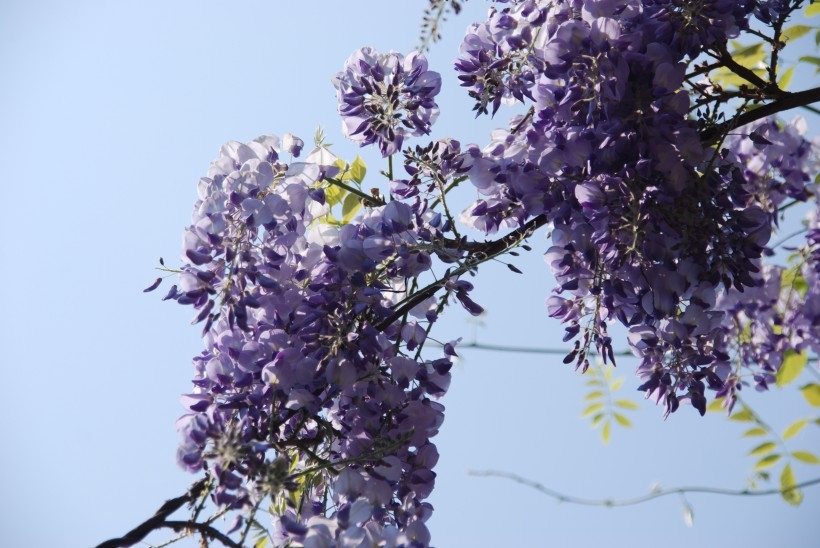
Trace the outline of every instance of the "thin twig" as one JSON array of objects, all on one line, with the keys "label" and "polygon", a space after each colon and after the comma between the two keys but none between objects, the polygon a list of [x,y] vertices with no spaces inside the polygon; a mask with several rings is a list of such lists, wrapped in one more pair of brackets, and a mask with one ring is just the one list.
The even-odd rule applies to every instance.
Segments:
[{"label": "thin twig", "polygon": [[673,494],[701,493],[730,496],[757,496],[780,495],[806,487],[820,484],[820,478],[805,481],[794,485],[786,489],[750,490],[750,489],[736,490],[698,486],[663,489],[654,490],[644,495],[632,498],[622,499],[590,499],[567,495],[551,489],[537,482],[509,472],[492,470],[474,471],[470,470],[467,475],[482,477],[501,477],[532,488],[560,502],[591,506],[601,506],[608,507],[636,505],[657,498]]}]

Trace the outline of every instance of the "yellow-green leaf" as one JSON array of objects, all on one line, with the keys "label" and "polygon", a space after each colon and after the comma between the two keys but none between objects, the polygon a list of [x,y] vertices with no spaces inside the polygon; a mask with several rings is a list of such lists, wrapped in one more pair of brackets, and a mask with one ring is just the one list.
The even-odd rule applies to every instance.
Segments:
[{"label": "yellow-green leaf", "polygon": [[360,184],[362,183],[365,177],[367,171],[365,162],[363,161],[361,157],[357,155],[353,163],[350,167],[350,174],[352,179],[356,182]]},{"label": "yellow-green leaf", "polygon": [[808,423],[810,419],[801,419],[793,423],[786,428],[783,434],[783,441],[791,438],[798,434]]},{"label": "yellow-green leaf", "polygon": [[719,411],[723,409],[724,398],[723,397],[716,399],[709,403],[707,407],[707,411]]},{"label": "yellow-green leaf", "polygon": [[325,196],[325,200],[328,206],[332,207],[340,203],[344,197],[347,191],[340,187],[331,183],[324,190]]},{"label": "yellow-green leaf", "polygon": [[[721,68],[712,76],[712,80],[724,88],[733,86],[736,87],[743,85],[749,86],[750,82],[746,79],[725,68]],[[766,72],[765,68],[750,68],[753,73],[762,78],[765,78]]]},{"label": "yellow-green leaf", "polygon": [[813,27],[805,25],[801,25],[793,25],[784,29],[781,34],[781,37],[786,40],[794,40],[803,36],[807,34],[813,30]]},{"label": "yellow-green leaf", "polygon": [[820,385],[813,383],[811,383],[801,387],[801,391],[804,397],[809,404],[815,407],[820,407]]},{"label": "yellow-green leaf", "polygon": [[767,468],[772,466],[778,462],[781,458],[781,454],[771,454],[759,460],[753,469],[758,470]]},{"label": "yellow-green leaf", "polygon": [[613,392],[618,390],[622,385],[624,381],[623,377],[619,378],[618,378],[613,381],[609,389]]},{"label": "yellow-green leaf", "polygon": [[267,544],[268,538],[267,536],[263,536],[254,544],[254,548],[264,548]]},{"label": "yellow-green leaf", "polygon": [[342,224],[349,224],[355,216],[358,211],[361,207],[361,201],[357,195],[350,193],[344,199],[342,207]]},{"label": "yellow-green leaf", "polygon": [[599,390],[595,390],[585,395],[584,400],[587,401],[597,399],[603,397],[604,393],[604,392]]},{"label": "yellow-green leaf", "polygon": [[620,413],[615,412],[613,415],[616,420],[621,426],[626,427],[631,427],[632,425],[630,420],[625,416]]},{"label": "yellow-green leaf", "polygon": [[606,415],[606,414],[601,412],[596,414],[592,417],[591,423],[592,427],[596,426],[603,420]]},{"label": "yellow-green leaf", "polygon": [[806,451],[795,451],[791,453],[794,458],[802,462],[810,464],[820,464],[820,458],[814,454],[810,452]]},{"label": "yellow-green leaf", "polygon": [[611,428],[611,421],[607,420],[603,425],[601,433],[602,439],[604,444],[608,444],[610,440]]},{"label": "yellow-green leaf", "polygon": [[599,403],[594,403],[590,405],[584,409],[581,416],[584,417],[591,415],[596,412],[604,408],[604,403],[598,402]]},{"label": "yellow-green leaf", "polygon": [[770,452],[776,448],[776,444],[773,442],[764,442],[753,449],[749,451],[748,455],[753,456],[765,454]]},{"label": "yellow-green leaf", "polygon": [[733,59],[740,64],[750,68],[764,59],[766,55],[763,42],[759,42],[748,46],[739,47],[738,49],[734,49],[731,53]]},{"label": "yellow-green leaf", "polygon": [[763,428],[759,427],[753,427],[746,431],[743,435],[743,437],[751,437],[764,435],[768,432]]},{"label": "yellow-green leaf", "polygon": [[752,413],[748,409],[744,407],[744,408],[736,412],[729,416],[730,420],[742,422],[750,422],[754,420]]},{"label": "yellow-green leaf", "polygon": [[614,402],[616,406],[625,409],[635,410],[640,409],[640,405],[635,402],[631,400],[625,399],[619,399]]},{"label": "yellow-green leaf", "polygon": [[808,16],[812,16],[820,14],[820,3],[815,2],[807,7],[805,11],[805,15]]},{"label": "yellow-green leaf", "polygon": [[788,88],[793,76],[794,72],[794,67],[790,67],[783,72],[778,79],[778,84],[780,88],[784,90]]},{"label": "yellow-green leaf", "polygon": [[802,372],[808,361],[808,356],[806,350],[798,354],[792,350],[787,350],[784,354],[784,358],[776,377],[776,386],[781,387],[786,386],[795,380]]},{"label": "yellow-green leaf", "polygon": [[801,297],[803,297],[808,289],[808,285],[799,266],[797,266],[784,270],[781,276],[781,288],[789,291],[790,292],[794,291]]},{"label": "yellow-green leaf", "polygon": [[793,472],[789,463],[787,463],[784,467],[781,473],[780,480],[781,495],[786,502],[792,505],[798,505],[802,502],[803,496],[802,492],[798,489],[795,488],[796,482]]}]

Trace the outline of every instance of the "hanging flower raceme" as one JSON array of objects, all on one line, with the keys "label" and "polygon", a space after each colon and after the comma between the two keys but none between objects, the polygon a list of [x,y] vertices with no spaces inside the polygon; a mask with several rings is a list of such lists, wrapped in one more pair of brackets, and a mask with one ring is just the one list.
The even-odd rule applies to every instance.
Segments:
[{"label": "hanging flower raceme", "polygon": [[333,82],[336,87],[340,114],[343,120],[344,134],[361,145],[377,144],[384,158],[401,150],[404,139],[409,135],[427,135],[440,112],[434,99],[442,87],[439,73],[428,70],[427,60],[421,53],[413,52],[405,56],[395,52],[379,53],[371,48],[365,47],[353,53],[346,62],[343,70],[334,77]]},{"label": "hanging flower raceme", "polygon": [[[685,80],[693,60],[706,51],[719,52],[746,26],[754,3],[717,0],[685,2],[519,0],[500,10],[491,9],[487,21],[468,28],[456,69],[480,113],[509,99],[530,105],[527,115],[514,117],[506,131],[496,131],[488,147],[466,146],[463,164],[480,197],[462,213],[462,221],[487,233],[523,227],[533,216],[544,216],[553,226],[553,244],[546,256],[559,285],[548,301],[549,313],[567,323],[567,338],[578,341],[566,358],[585,368],[591,346],[606,357],[612,346],[605,323],[617,320],[630,330],[630,345],[641,360],[642,389],[673,411],[683,398],[705,411],[705,387],[720,389],[727,378],[728,355],[740,353],[743,367],[751,367],[753,359],[767,359],[755,382],[762,388],[782,361],[783,343],[734,346],[731,322],[754,306],[782,317],[768,293],[762,291],[761,258],[770,239],[779,204],[787,197],[805,201],[817,151],[802,138],[800,122],[787,125],[765,119],[726,139],[721,150],[705,145],[692,112],[692,92]],[[715,295],[745,291],[761,301],[728,310],[718,308]],[[758,328],[756,342],[767,335]]]},{"label": "hanging flower raceme", "polygon": [[[303,142],[288,134],[284,140],[265,135],[249,143],[227,143],[200,184],[191,226],[186,231],[179,283],[165,297],[196,308],[195,322],[204,322],[205,350],[195,358],[194,392],[182,398],[190,413],[180,419],[179,463],[190,471],[206,470],[213,482],[212,498],[221,508],[244,509],[268,497],[283,504],[276,518],[279,538],[294,545],[315,543],[321,538],[343,543],[367,539],[385,546],[430,542],[425,523],[432,511],[426,500],[434,485],[437,451],[431,441],[443,421],[443,406],[435,401],[449,388],[453,344],[448,344],[441,359],[427,360],[419,358],[429,326],[442,308],[435,299],[424,299],[400,315],[395,310],[408,295],[408,283],[432,268],[431,252],[441,234],[418,199],[409,205],[398,200],[370,209],[347,225],[335,226],[321,223],[329,209],[324,190],[339,171],[337,159],[324,148],[316,149],[304,162],[282,163],[279,156],[284,151],[298,157]],[[468,297],[471,284],[456,281],[455,298],[480,310]],[[299,499],[299,510],[286,502]]]}]

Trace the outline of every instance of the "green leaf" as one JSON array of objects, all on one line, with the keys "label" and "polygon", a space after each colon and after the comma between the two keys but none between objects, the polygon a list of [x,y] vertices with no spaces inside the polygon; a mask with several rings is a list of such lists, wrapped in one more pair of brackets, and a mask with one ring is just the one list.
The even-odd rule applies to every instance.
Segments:
[{"label": "green leaf", "polygon": [[802,372],[808,361],[808,355],[806,351],[797,353],[792,350],[787,350],[784,354],[784,358],[776,376],[776,386],[781,387],[786,386],[795,380]]},{"label": "green leaf", "polygon": [[350,167],[350,172],[352,179],[356,182],[360,184],[362,183],[365,177],[367,171],[365,162],[363,161],[361,157],[357,155],[353,163]]},{"label": "green leaf", "polygon": [[[812,64],[819,68],[820,68],[820,57],[810,56],[802,56],[799,58],[799,62],[804,63]],[[817,37],[820,37],[820,31],[818,31]]]},{"label": "green leaf", "polygon": [[792,291],[796,292],[801,297],[803,297],[808,289],[808,284],[802,274],[800,265],[784,270],[781,279],[781,289],[785,289],[791,292]]},{"label": "green leaf", "polygon": [[766,57],[766,53],[763,42],[759,42],[748,46],[744,46],[733,50],[731,53],[732,58],[738,63],[746,67],[751,68],[756,64],[762,61]]},{"label": "green leaf", "polygon": [[803,25],[793,25],[784,29],[781,34],[781,38],[787,41],[794,40],[803,36],[814,30],[814,27]]},{"label": "green leaf", "polygon": [[[750,82],[746,79],[725,68],[721,68],[716,71],[712,78],[714,82],[725,88],[734,86],[738,88],[743,85],[749,86]],[[766,74],[766,70],[763,68],[750,68],[753,73],[762,78],[765,78]]]},{"label": "green leaf", "polygon": [[724,398],[722,397],[716,399],[709,403],[706,410],[712,412],[717,411],[721,411],[723,408]]},{"label": "green leaf", "polygon": [[773,442],[764,442],[753,449],[749,451],[748,455],[753,456],[760,455],[764,454],[769,453],[776,448],[776,444]]},{"label": "green leaf", "polygon": [[604,403],[598,402],[599,403],[594,403],[585,408],[580,416],[585,417],[591,415],[596,412],[604,408]]},{"label": "green leaf", "polygon": [[611,421],[607,420],[603,425],[601,433],[602,439],[604,444],[608,444],[610,440],[611,428]]},{"label": "green leaf", "polygon": [[783,72],[778,79],[778,84],[780,88],[784,90],[788,88],[793,76],[794,72],[794,67],[790,67]]},{"label": "green leaf", "polygon": [[613,415],[616,420],[621,426],[626,427],[631,427],[632,425],[631,421],[625,416],[620,413],[614,411]]},{"label": "green leaf", "polygon": [[753,469],[758,470],[767,468],[772,466],[778,462],[781,458],[781,454],[771,454],[759,460]]},{"label": "green leaf", "polygon": [[744,408],[737,412],[736,412],[729,416],[729,419],[732,420],[742,422],[750,422],[754,420],[754,418],[750,410],[744,407]]},{"label": "green leaf", "polygon": [[811,383],[804,386],[800,389],[804,397],[808,403],[814,407],[820,407],[820,385],[815,383]]},{"label": "green leaf", "polygon": [[815,2],[807,7],[805,11],[805,15],[809,17],[820,14],[820,3]]},{"label": "green leaf", "polygon": [[786,428],[782,436],[783,440],[787,440],[793,437],[799,433],[808,423],[810,419],[801,419],[793,423]]},{"label": "green leaf", "polygon": [[341,221],[343,225],[349,224],[355,216],[362,204],[358,196],[354,194],[350,193],[344,199],[342,207],[342,219]]},{"label": "green leaf", "polygon": [[263,536],[254,544],[254,548],[265,548],[265,545],[266,547],[268,541],[268,537],[267,536]]},{"label": "green leaf", "polygon": [[743,437],[751,437],[764,435],[768,432],[763,428],[759,427],[753,427],[746,431],[743,435]]},{"label": "green leaf", "polygon": [[341,202],[347,192],[347,191],[340,187],[331,183],[328,187],[324,189],[326,202],[331,208]]},{"label": "green leaf", "polygon": [[591,426],[594,427],[598,425],[606,416],[606,414],[601,412],[602,413],[598,413],[593,416],[591,422]]},{"label": "green leaf", "polygon": [[796,482],[793,472],[789,463],[787,463],[784,467],[781,473],[780,480],[781,495],[786,502],[797,507],[803,500],[803,495],[800,490],[795,488]]},{"label": "green leaf", "polygon": [[625,399],[619,399],[614,402],[615,406],[625,409],[635,410],[640,409],[640,405],[631,400]]},{"label": "green leaf", "polygon": [[807,451],[793,451],[791,454],[794,458],[802,462],[810,464],[820,464],[820,457],[819,457],[812,453]]},{"label": "green leaf", "polygon": [[600,398],[604,396],[604,392],[600,390],[595,390],[585,395],[584,400],[585,401],[593,400],[596,399]]}]

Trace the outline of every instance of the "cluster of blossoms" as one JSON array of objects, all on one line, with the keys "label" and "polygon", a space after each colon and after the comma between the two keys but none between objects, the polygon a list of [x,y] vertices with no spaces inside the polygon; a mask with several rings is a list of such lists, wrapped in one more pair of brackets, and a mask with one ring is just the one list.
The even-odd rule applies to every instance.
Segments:
[{"label": "cluster of blossoms", "polygon": [[[779,125],[773,118],[716,139],[704,137],[710,120],[692,119],[694,89],[686,84],[696,59],[705,54],[723,55],[729,40],[748,27],[751,14],[774,10],[772,3],[716,1],[688,2],[627,0],[563,1],[520,0],[501,10],[491,9],[488,20],[470,27],[455,67],[480,113],[515,100],[530,106],[527,113],[512,120],[508,130],[497,131],[488,147],[467,146],[464,165],[481,198],[462,213],[462,221],[490,234],[502,228],[514,229],[539,216],[552,226],[553,245],[545,255],[559,286],[547,302],[550,314],[567,324],[567,340],[577,338],[568,360],[586,368],[592,345],[607,359],[613,355],[607,323],[615,321],[627,327],[630,346],[640,358],[641,389],[674,411],[684,399],[704,413],[706,386],[725,393],[736,383],[731,349],[737,344],[737,311],[728,302],[749,305],[748,295],[760,291],[765,303],[767,277],[775,279],[776,273],[760,268],[783,199],[806,200],[812,193],[810,175],[816,167],[817,146],[805,140],[799,127]],[[741,352],[740,364],[760,363],[768,373],[755,376],[762,387],[780,365],[789,338],[765,351],[757,344],[754,352]],[[742,314],[762,314],[765,305]]]},{"label": "cluster of blossoms", "polygon": [[438,73],[428,70],[427,58],[416,52],[404,56],[394,52],[383,54],[366,47],[353,53],[345,64],[343,71],[335,76],[333,82],[336,88],[345,135],[361,145],[377,144],[384,158],[401,150],[404,139],[408,134],[416,136],[429,134],[431,125],[438,117],[439,109],[434,99],[441,89],[441,78]]},{"label": "cluster of blossoms", "polygon": [[[566,324],[565,341],[575,340],[565,362],[587,369],[592,351],[615,362],[608,324],[621,324],[639,361],[640,389],[666,406],[667,415],[687,401],[704,413],[707,387],[731,404],[747,376],[765,390],[788,352],[820,351],[820,222],[814,213],[795,268],[766,265],[771,235],[783,206],[818,195],[810,176],[817,172],[819,144],[805,140],[805,124],[766,118],[739,128],[718,124],[719,103],[703,110],[713,117],[692,118],[692,112],[716,99],[691,82],[692,63],[702,55],[723,56],[727,41],[748,27],[751,17],[767,22],[787,16],[799,2],[636,0],[512,0],[469,29],[455,67],[479,114],[497,113],[502,103],[522,102],[528,107],[483,148],[447,138],[404,150],[406,177],[389,181],[389,201],[362,193],[344,182],[343,163],[321,146],[298,162],[304,143],[290,134],[225,145],[200,183],[191,226],[184,232],[184,266],[166,298],[193,307],[203,327],[205,350],[195,358],[194,392],[182,398],[189,412],[179,420],[181,466],[210,476],[213,500],[222,508],[242,510],[271,501],[277,544],[297,546],[428,546],[427,526],[438,451],[432,441],[443,421],[443,406],[437,401],[448,389],[455,343],[444,344],[440,357],[421,357],[428,333],[445,306],[455,300],[473,315],[483,311],[469,296],[473,286],[459,276],[518,245],[537,227],[550,225],[552,244],[544,255],[559,285],[547,300],[548,313]],[[440,77],[420,54],[380,53],[365,47],[354,53],[334,79],[345,134],[362,145],[376,145],[384,157],[400,152],[407,137],[428,134],[436,116]],[[462,223],[487,233],[511,231],[496,241],[473,242],[460,235],[445,199],[448,190],[469,177],[480,197],[461,214]],[[349,192],[368,207],[346,225],[330,221],[329,188]],[[432,275],[435,264],[447,266],[444,274]]]},{"label": "cluster of blossoms", "polygon": [[[205,350],[195,359],[195,392],[182,397],[190,412],[178,424],[183,440],[178,453],[179,462],[190,471],[205,469],[214,482],[213,500],[220,506],[239,510],[271,497],[278,511],[278,541],[309,546],[352,545],[406,546],[427,544],[430,538],[424,523],[432,511],[426,500],[433,487],[438,454],[431,440],[443,421],[443,406],[436,401],[448,389],[453,345],[446,345],[442,357],[424,361],[417,352],[437,314],[440,302],[432,297],[407,305],[408,283],[431,269],[432,238],[442,236],[418,199],[409,205],[397,200],[371,208],[353,223],[338,227],[320,221],[328,212],[324,189],[340,169],[327,149],[317,149],[302,162],[282,163],[280,154],[298,155],[302,142],[289,135],[283,140],[267,135],[246,144],[233,142],[225,145],[201,182],[192,222],[184,237],[185,266],[166,298],[194,307],[204,327]],[[469,282],[453,281],[450,294],[469,305]]]}]

